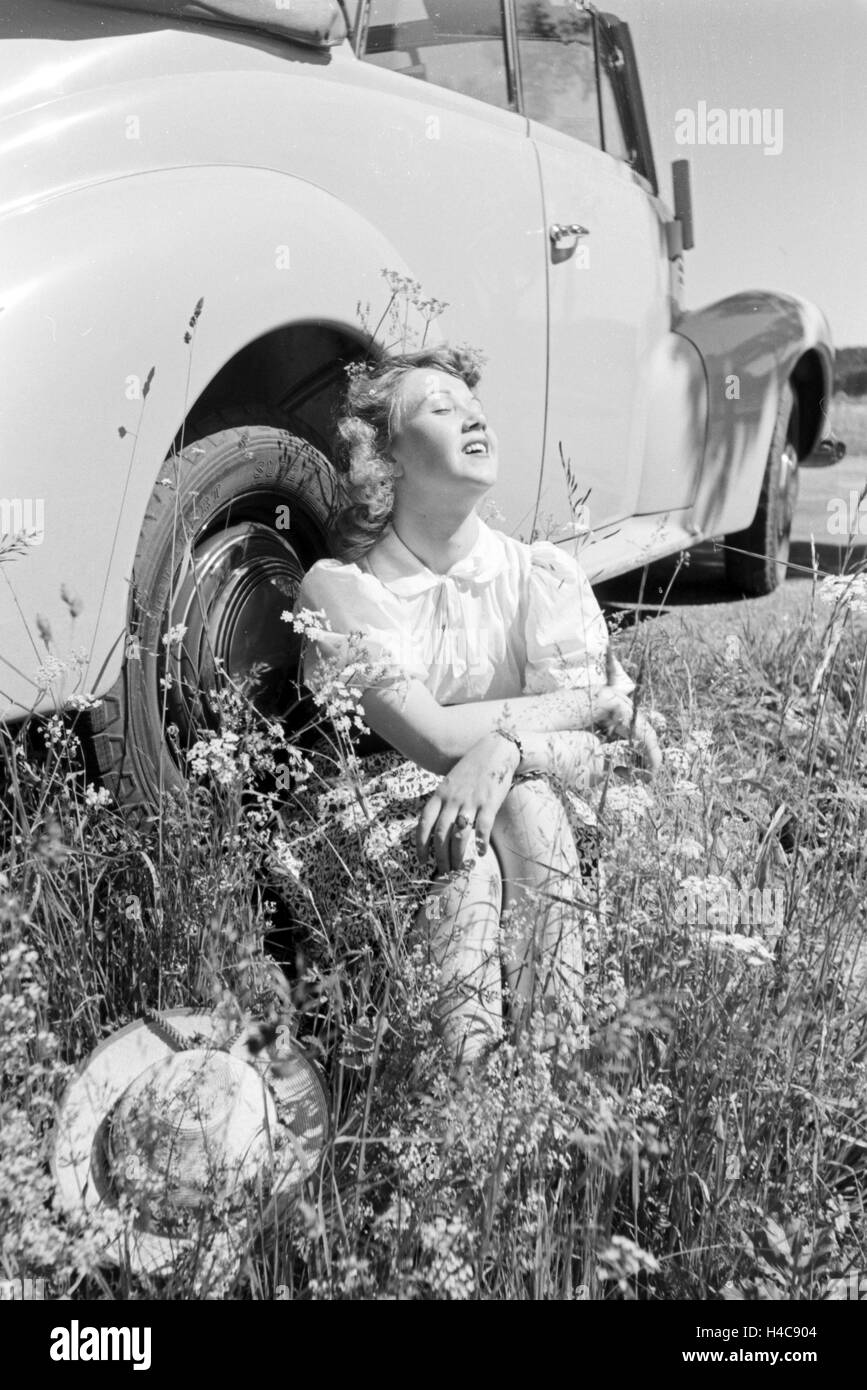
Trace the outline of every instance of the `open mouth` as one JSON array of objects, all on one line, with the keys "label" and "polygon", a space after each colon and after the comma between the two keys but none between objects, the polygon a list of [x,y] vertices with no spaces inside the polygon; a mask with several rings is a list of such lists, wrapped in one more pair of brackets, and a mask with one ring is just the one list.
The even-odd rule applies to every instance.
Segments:
[{"label": "open mouth", "polygon": [[462,447],[462,452],[466,454],[483,456],[487,455],[489,451],[486,441],[482,440],[475,440],[469,442]]}]

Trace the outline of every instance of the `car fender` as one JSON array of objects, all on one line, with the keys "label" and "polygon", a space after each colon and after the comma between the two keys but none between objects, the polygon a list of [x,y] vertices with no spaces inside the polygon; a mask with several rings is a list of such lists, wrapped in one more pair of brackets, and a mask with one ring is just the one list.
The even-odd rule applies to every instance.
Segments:
[{"label": "car fender", "polygon": [[745,291],[684,315],[676,324],[676,332],[691,342],[702,356],[707,383],[708,425],[704,459],[693,506],[693,523],[697,531],[710,536],[736,531],[749,525],[755,515],[783,384],[793,377],[801,400],[803,420],[798,455],[807,457],[826,427],[826,405],[833,389],[833,348],[828,323],[821,311],[809,301],[780,293]]},{"label": "car fender", "polygon": [[701,354],[687,338],[669,331],[657,341],[645,365],[648,399],[641,482],[636,511],[640,516],[688,507],[696,495],[704,459],[708,417],[707,380]]},{"label": "car fender", "polygon": [[[315,319],[363,340],[365,335],[357,310],[360,300],[382,300],[382,268],[412,274],[398,248],[352,209],[311,183],[265,169],[233,166],[166,169],[74,190],[8,217],[0,224],[0,330],[7,343],[4,393],[7,404],[0,418],[3,499],[40,520],[42,530],[27,552],[3,566],[12,588],[0,612],[0,688],[7,717],[56,704],[55,696],[39,689],[34,672],[45,655],[36,632],[53,634],[51,652],[63,661],[72,650],[88,652],[86,667],[65,677],[66,687],[107,690],[121,669],[131,571],[145,510],[162,464],[193,402],[237,351],[274,329]],[[187,326],[200,299],[204,303],[193,333]]]}]

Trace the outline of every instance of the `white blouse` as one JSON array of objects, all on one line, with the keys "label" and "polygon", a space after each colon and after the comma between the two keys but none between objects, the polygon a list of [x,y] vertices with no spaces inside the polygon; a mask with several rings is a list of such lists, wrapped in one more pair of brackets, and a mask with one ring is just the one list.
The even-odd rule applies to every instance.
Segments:
[{"label": "white blouse", "polygon": [[[587,688],[606,684],[607,625],[588,581],[577,561],[550,542],[523,543],[488,527],[479,517],[479,533],[471,552],[442,575],[431,570],[401,542],[391,524],[359,562],[320,559],[305,575],[293,610],[324,613],[331,630],[310,627],[304,657],[304,680],[312,690],[353,662],[370,663],[376,670],[352,674],[351,683],[364,689],[382,688],[408,677],[420,680],[441,705],[550,692],[562,688]],[[635,686],[615,659],[616,687],[628,694]]]}]

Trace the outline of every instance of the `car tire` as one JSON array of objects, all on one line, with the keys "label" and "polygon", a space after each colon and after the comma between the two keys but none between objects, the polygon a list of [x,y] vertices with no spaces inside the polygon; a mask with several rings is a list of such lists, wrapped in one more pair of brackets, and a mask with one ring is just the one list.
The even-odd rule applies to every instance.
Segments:
[{"label": "car tire", "polygon": [[772,593],[785,578],[790,545],[791,527],[798,494],[798,401],[788,381],[782,387],[776,420],[756,514],[750,526],[725,537],[725,564],[727,581],[732,588],[743,596],[758,596]]},{"label": "car tire", "polygon": [[[84,723],[83,741],[90,766],[120,804],[139,821],[154,814],[164,793],[184,787],[184,755],[203,727],[220,727],[210,691],[228,686],[243,689],[262,712],[289,727],[303,706],[298,680],[301,639],[279,615],[293,606],[301,576],[313,562],[327,553],[326,534],[335,514],[338,480],[324,453],[291,431],[265,407],[225,411],[201,423],[181,452],[170,456],[150,497],[135,557],[125,655],[121,675]],[[182,625],[187,632],[170,642],[168,633]]]}]

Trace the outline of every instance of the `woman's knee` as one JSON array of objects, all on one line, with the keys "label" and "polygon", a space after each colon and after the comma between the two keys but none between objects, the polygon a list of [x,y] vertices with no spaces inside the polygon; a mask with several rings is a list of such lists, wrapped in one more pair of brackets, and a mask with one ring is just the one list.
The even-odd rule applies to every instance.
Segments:
[{"label": "woman's knee", "polygon": [[504,800],[501,810],[506,817],[524,815],[528,809],[537,811],[541,808],[562,811],[562,801],[546,776],[539,775],[525,778],[513,784]]},{"label": "woman's knee", "polygon": [[454,911],[465,902],[490,902],[498,907],[501,901],[502,885],[502,871],[499,858],[491,844],[483,854],[476,854],[461,870],[452,870],[449,874],[437,876],[431,883],[429,897],[450,899],[447,910]]},{"label": "woman's knee", "polygon": [[502,843],[504,835],[509,842],[535,842],[541,835],[561,837],[568,828],[568,820],[565,809],[559,795],[545,778],[540,777],[520,781],[511,788],[504,801],[496,819],[492,839]]}]

